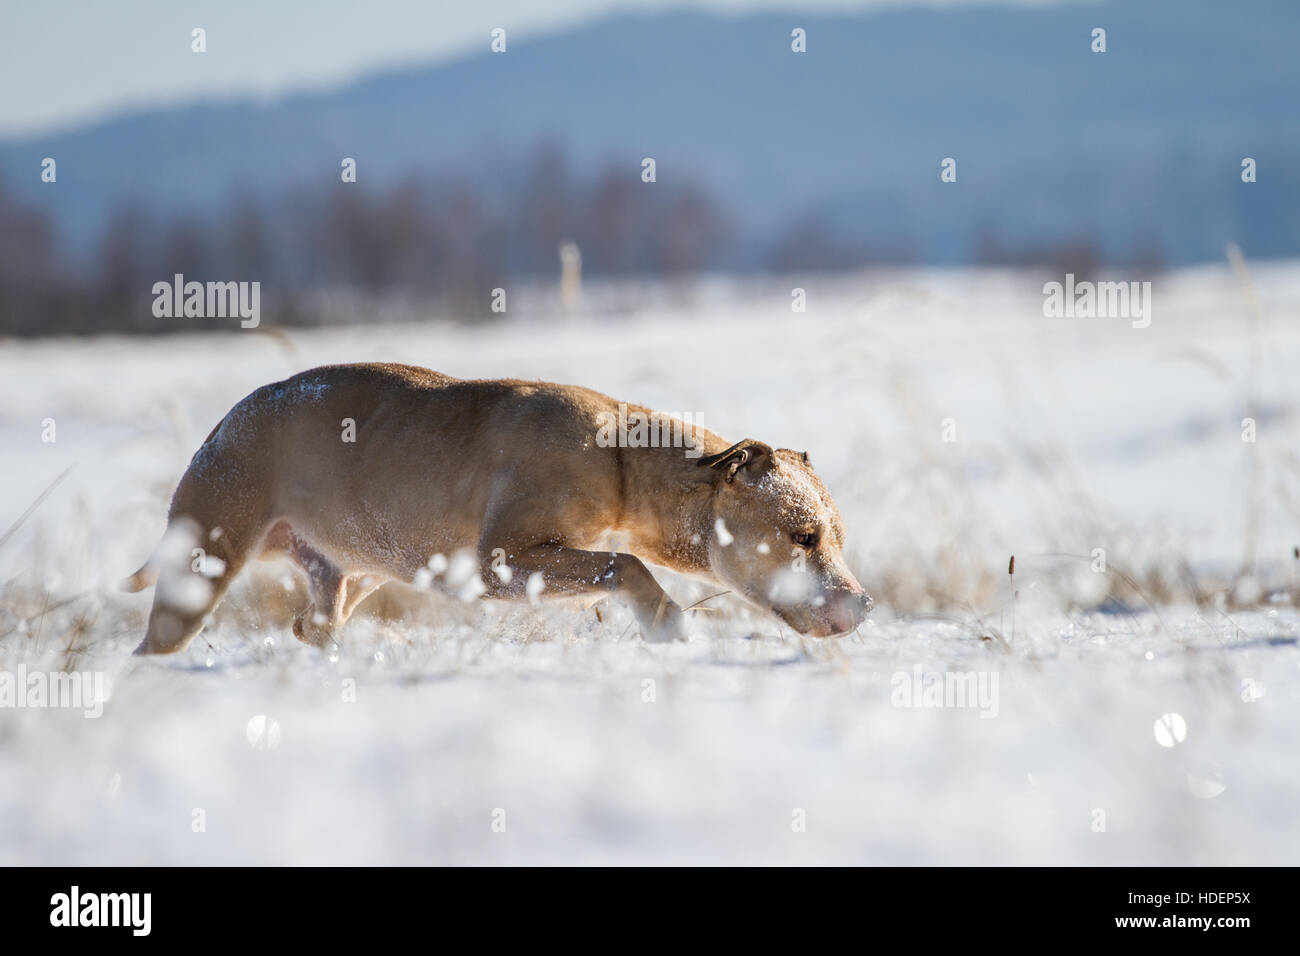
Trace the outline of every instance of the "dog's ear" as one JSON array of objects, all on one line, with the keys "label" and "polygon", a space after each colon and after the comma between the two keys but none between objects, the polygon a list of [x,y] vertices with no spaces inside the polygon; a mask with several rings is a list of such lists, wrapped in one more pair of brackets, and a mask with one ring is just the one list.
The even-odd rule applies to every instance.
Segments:
[{"label": "dog's ear", "polygon": [[697,465],[719,470],[722,474],[725,482],[730,483],[739,475],[747,481],[757,480],[771,465],[773,460],[773,449],[761,441],[746,439],[717,454],[702,457],[697,461]]}]

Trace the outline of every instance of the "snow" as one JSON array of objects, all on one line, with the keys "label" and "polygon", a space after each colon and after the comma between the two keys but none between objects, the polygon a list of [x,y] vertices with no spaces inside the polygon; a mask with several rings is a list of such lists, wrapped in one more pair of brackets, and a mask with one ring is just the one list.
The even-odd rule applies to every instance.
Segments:
[{"label": "snow", "polygon": [[[1261,314],[1255,333],[1237,279],[1214,267],[1155,278],[1149,329],[1122,319],[1045,319],[1041,276],[1007,272],[908,272],[790,282],[808,289],[808,313],[791,314],[789,288],[771,280],[704,283],[692,298],[605,320],[591,313],[544,326],[522,315],[479,326],[445,323],[313,331],[0,344],[0,535],[66,467],[74,470],[0,547],[0,670],[102,672],[111,691],[99,718],[75,708],[0,707],[0,863],[949,863],[1294,864],[1300,860],[1294,734],[1300,715],[1300,614],[1293,605],[1299,539],[1300,263],[1252,267]],[[540,378],[582,384],[652,408],[696,408],[700,421],[727,438],[807,450],[845,519],[849,564],[878,605],[859,633],[837,640],[806,639],[728,595],[705,602],[687,644],[643,644],[630,613],[615,604],[466,602],[412,589],[374,595],[329,652],[300,645],[288,624],[307,602],[302,582],[277,563],[247,571],[188,653],[169,659],[132,659],[153,591],[127,596],[112,589],[158,546],[171,489],[200,442],[233,404],[254,389],[317,363],[403,361],[462,376]],[[984,689],[984,703],[925,695],[928,674]],[[718,589],[661,573],[668,591],[685,607]],[[1245,417],[1257,420],[1257,442],[1242,441]],[[57,422],[57,441],[42,442],[43,419]]]}]

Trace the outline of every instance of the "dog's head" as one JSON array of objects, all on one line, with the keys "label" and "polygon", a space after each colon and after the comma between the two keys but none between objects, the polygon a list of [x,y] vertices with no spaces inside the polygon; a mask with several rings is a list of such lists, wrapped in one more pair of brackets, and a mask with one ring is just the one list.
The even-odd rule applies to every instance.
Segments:
[{"label": "dog's head", "polygon": [[854,629],[874,605],[847,567],[843,557],[844,532],[842,519],[832,498],[811,467],[806,453],[771,448],[763,443],[747,439],[718,454],[699,458],[698,465],[712,470],[714,479],[712,522],[708,545],[709,560],[714,576],[749,599],[775,613],[798,632],[822,638]]}]

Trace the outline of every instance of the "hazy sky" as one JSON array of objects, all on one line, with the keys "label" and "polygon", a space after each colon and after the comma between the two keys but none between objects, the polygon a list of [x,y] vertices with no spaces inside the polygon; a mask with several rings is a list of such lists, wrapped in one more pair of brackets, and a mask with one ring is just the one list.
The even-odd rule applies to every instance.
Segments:
[{"label": "hazy sky", "polygon": [[[333,86],[376,68],[448,57],[487,45],[491,28],[505,27],[510,40],[520,40],[618,10],[692,7],[723,11],[842,9],[923,3],[932,5],[992,2],[988,0],[573,0],[169,0],[3,0],[0,23],[0,136],[18,135],[73,125],[127,108],[187,101],[206,96],[275,95],[287,91]],[[192,28],[207,30],[207,52],[201,56],[190,51]],[[1005,0],[1009,2],[1040,3],[1054,0]]]}]

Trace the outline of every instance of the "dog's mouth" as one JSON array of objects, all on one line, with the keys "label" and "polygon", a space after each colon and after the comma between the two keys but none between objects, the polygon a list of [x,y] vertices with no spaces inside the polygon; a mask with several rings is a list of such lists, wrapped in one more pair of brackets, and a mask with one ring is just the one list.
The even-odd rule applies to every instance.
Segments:
[{"label": "dog's mouth", "polygon": [[772,611],[793,629],[801,634],[819,638],[830,637],[853,631],[859,625],[874,606],[874,602],[866,593],[859,594],[848,594],[826,601],[819,606],[804,605],[773,607]]}]

